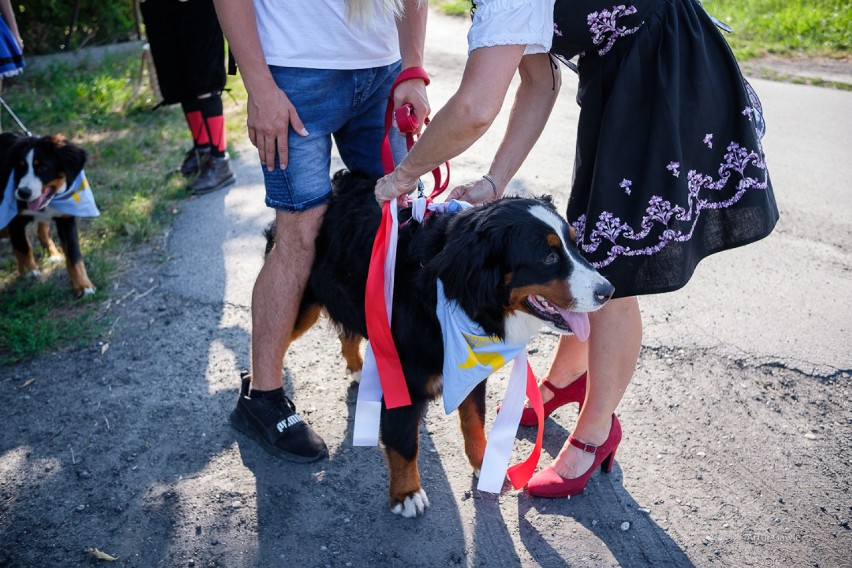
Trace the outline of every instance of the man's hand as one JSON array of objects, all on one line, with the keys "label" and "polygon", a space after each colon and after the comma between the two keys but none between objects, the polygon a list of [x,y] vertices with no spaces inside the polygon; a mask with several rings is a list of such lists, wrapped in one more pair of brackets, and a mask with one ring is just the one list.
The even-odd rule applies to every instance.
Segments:
[{"label": "man's hand", "polygon": [[277,153],[281,170],[286,169],[288,162],[288,135],[290,127],[301,136],[309,135],[295,108],[287,96],[273,82],[270,87],[264,88],[260,92],[250,93],[248,98],[247,127],[250,141],[257,147],[261,162],[266,165],[268,171],[273,171],[275,164],[275,157]]},{"label": "man's hand", "polygon": [[413,105],[413,112],[419,121],[420,125],[415,134],[419,135],[425,122],[431,111],[428,100],[425,83],[422,79],[410,79],[397,85],[393,96],[394,109],[398,109],[407,103]]}]

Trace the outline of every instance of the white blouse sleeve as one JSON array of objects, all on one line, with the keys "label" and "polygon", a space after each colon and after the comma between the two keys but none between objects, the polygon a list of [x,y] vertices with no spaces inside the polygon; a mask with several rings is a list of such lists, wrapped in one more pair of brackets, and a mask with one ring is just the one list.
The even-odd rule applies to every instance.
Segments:
[{"label": "white blouse sleeve", "polygon": [[553,9],[555,0],[477,0],[471,26],[468,35],[469,53],[478,48],[499,45],[526,45],[525,55],[548,52],[551,47],[553,32]]}]

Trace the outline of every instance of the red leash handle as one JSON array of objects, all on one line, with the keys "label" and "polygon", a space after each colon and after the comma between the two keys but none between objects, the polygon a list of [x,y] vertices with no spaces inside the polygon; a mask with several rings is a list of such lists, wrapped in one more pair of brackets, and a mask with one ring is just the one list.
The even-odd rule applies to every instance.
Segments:
[{"label": "red leash handle", "polygon": [[[388,136],[394,121],[401,133],[406,134],[406,143],[409,151],[415,143],[414,133],[419,129],[421,124],[418,118],[414,113],[414,107],[408,103],[394,110],[393,105],[393,97],[396,87],[403,82],[414,79],[422,79],[428,87],[430,80],[424,69],[420,67],[411,67],[402,71],[395,80],[390,91],[385,120],[385,134],[382,145],[382,160],[385,173],[389,174],[394,170],[395,166]],[[442,177],[440,168],[435,168],[432,172],[434,183],[434,188],[428,199],[432,200],[445,191],[449,184],[450,167],[449,162],[445,162],[447,173],[446,178]],[[425,126],[429,124],[428,116],[424,121]]]},{"label": "red leash handle", "polygon": [[393,124],[394,116],[401,132],[406,134],[407,147],[410,151],[415,141],[413,134],[421,124],[413,112],[413,106],[409,104],[404,105],[395,111],[393,99],[396,88],[402,83],[409,80],[422,79],[428,87],[430,80],[424,69],[420,67],[411,67],[402,71],[395,80],[390,90],[385,115],[385,131],[382,146],[381,155],[385,174],[389,174],[395,169],[395,165],[388,137]]},{"label": "red leash handle", "polygon": [[[414,107],[410,103],[406,103],[401,107],[393,111],[394,120],[400,132],[408,135],[407,139],[420,127],[420,123],[414,112]],[[413,142],[409,147],[413,146]]]}]

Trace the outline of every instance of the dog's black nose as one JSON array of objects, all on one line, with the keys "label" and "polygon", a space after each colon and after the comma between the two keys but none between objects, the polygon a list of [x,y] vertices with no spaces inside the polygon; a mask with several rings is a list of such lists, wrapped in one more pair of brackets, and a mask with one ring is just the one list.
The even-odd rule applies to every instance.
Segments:
[{"label": "dog's black nose", "polygon": [[615,288],[612,284],[608,282],[604,282],[596,287],[594,294],[594,298],[599,304],[603,304],[609,300],[612,296],[614,294]]},{"label": "dog's black nose", "polygon": [[18,188],[17,193],[20,199],[24,200],[28,200],[32,194],[32,190],[28,188]]}]

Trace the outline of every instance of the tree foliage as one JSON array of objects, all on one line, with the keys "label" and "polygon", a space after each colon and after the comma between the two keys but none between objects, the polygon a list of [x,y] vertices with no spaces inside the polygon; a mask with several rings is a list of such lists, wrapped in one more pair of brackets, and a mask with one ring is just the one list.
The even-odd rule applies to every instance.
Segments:
[{"label": "tree foliage", "polygon": [[17,23],[25,44],[25,53],[34,55],[73,50],[89,45],[100,45],[130,40],[137,37],[139,23],[136,0],[28,0],[24,2],[13,2]]}]

